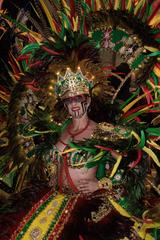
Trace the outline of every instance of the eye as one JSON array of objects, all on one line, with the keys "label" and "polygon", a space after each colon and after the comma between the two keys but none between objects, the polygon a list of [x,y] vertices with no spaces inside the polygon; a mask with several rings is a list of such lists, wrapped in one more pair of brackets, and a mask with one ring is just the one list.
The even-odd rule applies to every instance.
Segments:
[{"label": "eye", "polygon": [[76,102],[81,102],[82,100],[82,96],[78,95],[80,96],[76,96],[75,99]]},{"label": "eye", "polygon": [[64,98],[64,104],[68,105],[71,101],[71,99],[70,98],[66,98],[65,100]]}]

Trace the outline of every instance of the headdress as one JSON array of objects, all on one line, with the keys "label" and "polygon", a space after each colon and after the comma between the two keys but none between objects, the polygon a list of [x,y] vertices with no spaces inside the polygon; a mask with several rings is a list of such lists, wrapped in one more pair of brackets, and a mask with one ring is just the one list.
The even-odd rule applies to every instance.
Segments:
[{"label": "headdress", "polygon": [[61,76],[60,73],[57,73],[57,78],[56,88],[56,92],[60,98],[65,99],[63,98],[71,97],[76,95],[85,94],[89,94],[90,89],[93,87],[93,82],[85,77],[82,73],[80,68],[79,66],[77,70],[75,73],[70,70],[72,69],[68,68],[67,69],[64,76]]}]

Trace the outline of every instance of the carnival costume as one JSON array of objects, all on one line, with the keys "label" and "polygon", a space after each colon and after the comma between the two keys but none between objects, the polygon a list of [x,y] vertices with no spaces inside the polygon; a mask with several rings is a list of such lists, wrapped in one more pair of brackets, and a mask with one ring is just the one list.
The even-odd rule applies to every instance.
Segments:
[{"label": "carnival costume", "polygon": [[[9,102],[9,114],[7,134],[10,142],[6,141],[6,129],[2,133],[5,160],[2,165],[2,182],[11,187],[15,181],[15,191],[20,192],[32,178],[42,179],[50,185],[51,189],[29,212],[12,235],[11,239],[138,239],[155,239],[160,225],[160,220],[156,217],[150,218],[152,210],[145,209],[135,212],[136,205],[152,191],[148,185],[153,188],[155,196],[159,195],[159,189],[155,181],[151,181],[153,171],[157,180],[160,163],[158,157],[160,148],[158,142],[160,134],[158,126],[159,122],[159,80],[160,76],[159,51],[159,24],[158,5],[143,0],[139,1],[54,1],[42,0],[32,3],[34,19],[29,11],[21,10],[17,21],[13,21],[6,13],[2,12],[2,20],[16,27],[15,34],[16,53],[10,55],[13,71],[9,73],[13,81],[18,81],[12,92],[9,101],[4,90],[1,94],[1,98]],[[85,95],[90,96],[92,100],[88,116],[96,122],[96,127],[91,137],[82,141],[76,141],[71,133],[72,141],[64,143],[65,147],[64,152],[59,152],[55,145],[64,130],[69,129],[71,121],[63,106],[63,101],[74,96]],[[68,167],[86,170],[97,166],[96,176],[100,189],[88,196],[83,196],[75,186],[69,173]],[[136,89],[130,94],[128,99],[120,95],[121,90],[128,81],[131,87]],[[113,52],[113,57],[118,56],[114,61],[114,66],[107,66],[107,58]],[[125,61],[127,72],[119,70]],[[111,155],[112,151],[117,151],[116,159]],[[153,232],[148,233],[146,229],[153,229]],[[143,214],[144,222],[139,221]],[[116,85],[114,81],[119,81],[118,88]],[[8,156],[8,147],[11,152]],[[128,230],[123,231],[126,225]],[[88,122],[83,131],[88,127]]]}]

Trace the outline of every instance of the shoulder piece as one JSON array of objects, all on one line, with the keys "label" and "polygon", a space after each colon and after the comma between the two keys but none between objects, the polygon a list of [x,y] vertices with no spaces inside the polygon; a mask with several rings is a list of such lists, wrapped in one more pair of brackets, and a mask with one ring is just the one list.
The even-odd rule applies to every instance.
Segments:
[{"label": "shoulder piece", "polygon": [[127,147],[130,145],[132,138],[132,133],[131,135],[132,130],[131,128],[120,125],[115,125],[115,126],[111,124],[106,122],[102,122],[102,123],[97,124],[97,128],[94,131],[92,135],[92,139],[102,142],[106,144],[110,147],[118,147],[122,146],[126,148]]}]

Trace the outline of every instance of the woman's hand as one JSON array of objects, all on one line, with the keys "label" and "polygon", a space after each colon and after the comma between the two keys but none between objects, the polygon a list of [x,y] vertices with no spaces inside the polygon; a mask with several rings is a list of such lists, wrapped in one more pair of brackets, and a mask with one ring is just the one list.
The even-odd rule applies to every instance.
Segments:
[{"label": "woman's hand", "polygon": [[99,189],[98,185],[98,181],[97,179],[93,180],[87,179],[83,179],[79,180],[79,185],[78,187],[79,191],[83,193],[84,194],[91,194]]}]

